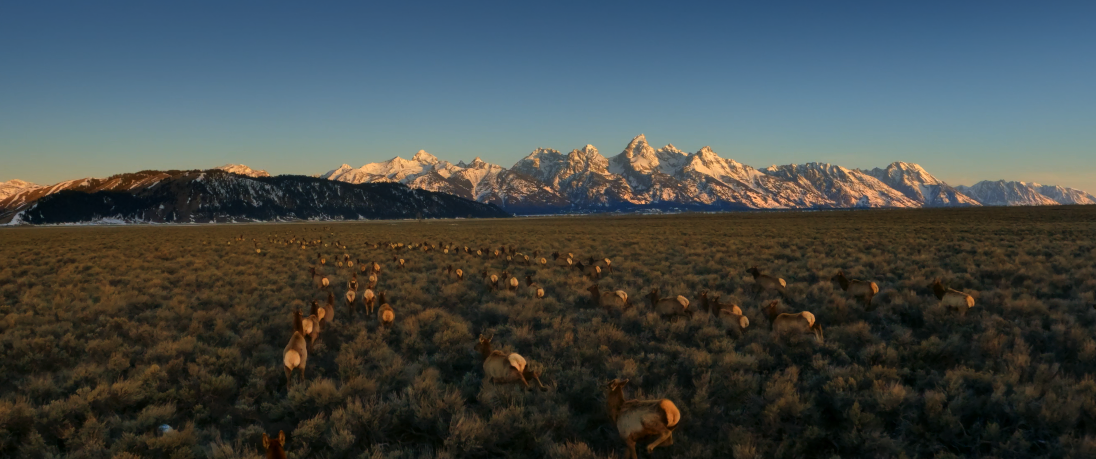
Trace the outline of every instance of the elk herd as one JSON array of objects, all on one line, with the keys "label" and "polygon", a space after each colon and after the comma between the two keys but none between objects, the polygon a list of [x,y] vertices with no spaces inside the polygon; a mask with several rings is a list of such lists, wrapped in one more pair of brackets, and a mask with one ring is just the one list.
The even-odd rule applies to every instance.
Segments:
[{"label": "elk herd", "polygon": [[[640,295],[642,306],[638,306],[624,289],[603,289],[598,283],[615,272],[610,258],[577,260],[573,253],[554,252],[543,258],[539,249],[524,254],[512,246],[495,248],[460,246],[454,243],[413,243],[379,242],[365,247],[392,252],[390,269],[416,269],[414,252],[437,252],[442,255],[483,258],[505,264],[501,271],[481,270],[478,277],[485,294],[508,291],[536,300],[545,298],[545,288],[534,279],[537,270],[568,270],[593,282],[588,288],[590,305],[616,315],[637,307],[645,307],[656,316],[670,321],[693,319],[699,311],[705,321],[714,319],[731,337],[740,338],[751,324],[740,306],[731,302],[723,303],[721,295],[703,289],[692,300],[681,294],[663,294],[657,286]],[[318,352],[315,344],[334,323],[337,293],[347,311],[345,321],[360,318],[359,309],[383,330],[394,326],[398,311],[386,298],[386,292],[377,289],[384,268],[377,261],[352,258],[342,243],[294,237],[268,240],[288,247],[336,249],[333,266],[321,251],[307,269],[312,291],[325,301],[312,298],[307,316],[299,307],[293,311],[282,361],[288,389],[296,371],[299,382],[304,382],[309,353]],[[607,414],[627,448],[627,457],[636,458],[636,442],[650,437],[647,451],[673,444],[673,433],[683,416],[672,400],[627,400],[623,392],[629,379],[613,379],[605,385]],[[812,311],[785,311],[788,284],[784,279],[764,273],[755,266],[742,271],[754,280],[750,287],[758,299],[768,293],[782,298],[765,300],[757,309],[767,320],[773,340],[796,340],[802,336],[823,343],[823,326]],[[549,387],[541,382],[541,373],[520,354],[494,349],[493,336],[480,335],[472,347],[482,360],[483,382],[498,385],[512,384],[547,391]],[[880,290],[876,282],[849,278],[839,270],[829,279],[848,296],[862,302],[869,311],[874,297]],[[970,295],[944,286],[939,278],[929,287],[942,306],[964,312],[975,305]],[[468,281],[465,269],[448,262],[439,275],[444,282],[457,283]],[[271,457],[283,457],[284,432],[276,439],[263,436],[263,443]],[[523,276],[510,274],[511,270],[525,271]],[[334,284],[335,277],[345,278],[345,283]],[[347,291],[339,292],[343,284]]]}]

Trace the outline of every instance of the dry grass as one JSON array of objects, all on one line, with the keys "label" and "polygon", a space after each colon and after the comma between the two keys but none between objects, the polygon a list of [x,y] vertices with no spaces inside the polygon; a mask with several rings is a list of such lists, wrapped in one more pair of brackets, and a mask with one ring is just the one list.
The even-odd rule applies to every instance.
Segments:
[{"label": "dry grass", "polygon": [[[1096,446],[1096,207],[698,215],[412,222],[160,227],[4,229],[0,238],[0,457],[261,457],[261,434],[286,430],[290,457],[620,457],[624,447],[605,414],[603,384],[611,378],[631,378],[628,397],[673,399],[684,415],[673,446],[657,449],[651,457],[1095,457]],[[508,265],[501,259],[405,250],[406,270],[396,270],[389,248],[372,249],[380,241],[455,243],[476,248],[514,245],[524,253],[572,252],[581,259],[610,257],[616,272],[599,281],[603,289],[625,289],[638,307],[621,313],[592,308],[582,274],[565,268]],[[314,288],[307,271],[323,253],[338,302],[336,320],[309,356],[306,383],[287,390],[280,357],[290,334],[290,311],[327,296]],[[286,247],[267,240],[289,234],[344,243],[352,258],[382,263],[381,285],[397,314],[393,328],[381,329],[375,316],[350,318],[342,300],[348,271],[332,266],[343,249]],[[788,281],[785,309],[812,311],[825,327],[825,343],[773,341],[760,306],[776,295],[754,295],[746,268],[754,266]],[[740,305],[752,324],[738,339],[705,313],[670,322],[653,314],[642,295],[653,287],[694,301],[704,288]],[[472,351],[478,333],[494,333],[496,348],[522,353],[551,389],[545,392],[482,384],[481,360]],[[965,316],[940,308],[928,285],[937,277],[977,298],[978,305]],[[869,312],[828,280],[837,269],[881,287]],[[517,292],[487,290],[480,272],[515,274],[523,281]],[[536,301],[523,282],[530,273],[548,296]],[[444,275],[449,264],[468,273],[463,283]],[[175,431],[162,435],[157,427],[166,423]]]}]

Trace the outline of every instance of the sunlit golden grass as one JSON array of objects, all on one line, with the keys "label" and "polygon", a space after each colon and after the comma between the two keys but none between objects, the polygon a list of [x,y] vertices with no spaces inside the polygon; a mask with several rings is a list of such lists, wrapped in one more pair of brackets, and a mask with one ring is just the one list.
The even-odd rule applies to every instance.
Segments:
[{"label": "sunlit golden grass", "polygon": [[[289,457],[620,457],[625,449],[605,411],[605,381],[629,377],[628,398],[671,398],[683,415],[672,446],[657,448],[651,457],[1096,457],[1096,207],[774,213],[398,222],[3,229],[0,240],[0,457],[261,457],[261,434],[286,430]],[[336,300],[334,324],[323,331],[308,359],[305,382],[287,388],[281,355],[291,333],[291,312],[328,296],[315,287],[308,268],[316,266],[329,277]],[[550,388],[545,392],[482,383],[481,359],[472,349],[479,334],[494,334],[495,349],[522,354]],[[378,284],[396,313],[395,325],[386,329],[360,307],[352,318],[343,298],[352,270],[334,265],[343,256],[383,265]],[[657,286],[665,298],[683,294],[696,310],[701,290],[741,307],[750,324],[740,338],[703,312],[669,321],[651,310],[644,295]],[[615,271],[597,282],[603,290],[626,290],[635,308],[609,311],[594,306],[586,289],[594,283],[576,270],[553,266],[550,253],[558,251],[584,261],[609,257]],[[806,337],[774,341],[760,307],[775,298],[789,313],[808,309],[826,329],[822,345]],[[549,257],[548,267],[440,250],[443,243],[490,249],[513,246],[523,254]],[[941,307],[930,287],[935,277],[975,298],[978,304],[965,315]],[[880,289],[869,310],[829,280],[839,268],[850,278],[875,281]],[[786,279],[786,294],[755,293],[748,267]],[[522,282],[515,291],[488,289],[482,271],[515,276]],[[392,251],[385,242],[434,244],[438,249]],[[294,237],[326,243],[308,248],[269,241]],[[445,273],[448,264],[467,272],[463,282]],[[397,269],[393,255],[406,259],[406,269]]]}]

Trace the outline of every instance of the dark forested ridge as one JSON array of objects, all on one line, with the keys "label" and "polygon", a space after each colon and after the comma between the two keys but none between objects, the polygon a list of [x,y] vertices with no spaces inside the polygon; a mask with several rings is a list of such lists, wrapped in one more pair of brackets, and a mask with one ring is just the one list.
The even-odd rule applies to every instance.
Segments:
[{"label": "dark forested ridge", "polygon": [[110,221],[140,223],[169,223],[247,221],[397,219],[407,218],[504,217],[509,215],[492,205],[478,203],[447,194],[411,189],[402,184],[386,183],[355,185],[302,176],[250,177],[217,170],[203,171],[150,171],[113,177],[88,185],[70,187],[9,210],[7,218],[30,224],[51,224]]}]

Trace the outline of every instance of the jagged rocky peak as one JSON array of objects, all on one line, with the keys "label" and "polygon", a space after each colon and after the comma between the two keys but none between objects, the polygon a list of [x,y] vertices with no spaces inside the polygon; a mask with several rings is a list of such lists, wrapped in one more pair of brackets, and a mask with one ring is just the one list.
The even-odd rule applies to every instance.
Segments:
[{"label": "jagged rocky peak", "polygon": [[216,168],[217,169],[232,173],[253,177],[270,177],[270,174],[263,170],[254,170],[247,166],[242,164],[226,164],[226,165]]},{"label": "jagged rocky peak", "polygon": [[876,168],[869,171],[863,171],[880,179],[886,181],[890,181],[910,183],[919,183],[929,185],[933,185],[942,184],[943,182],[934,177],[918,164],[898,161],[890,164],[884,169]]},{"label": "jagged rocky peak", "polygon": [[624,173],[646,173],[657,170],[659,165],[659,159],[655,149],[649,145],[644,134],[638,134],[627,146],[622,152],[610,161],[610,172],[617,174]]}]

